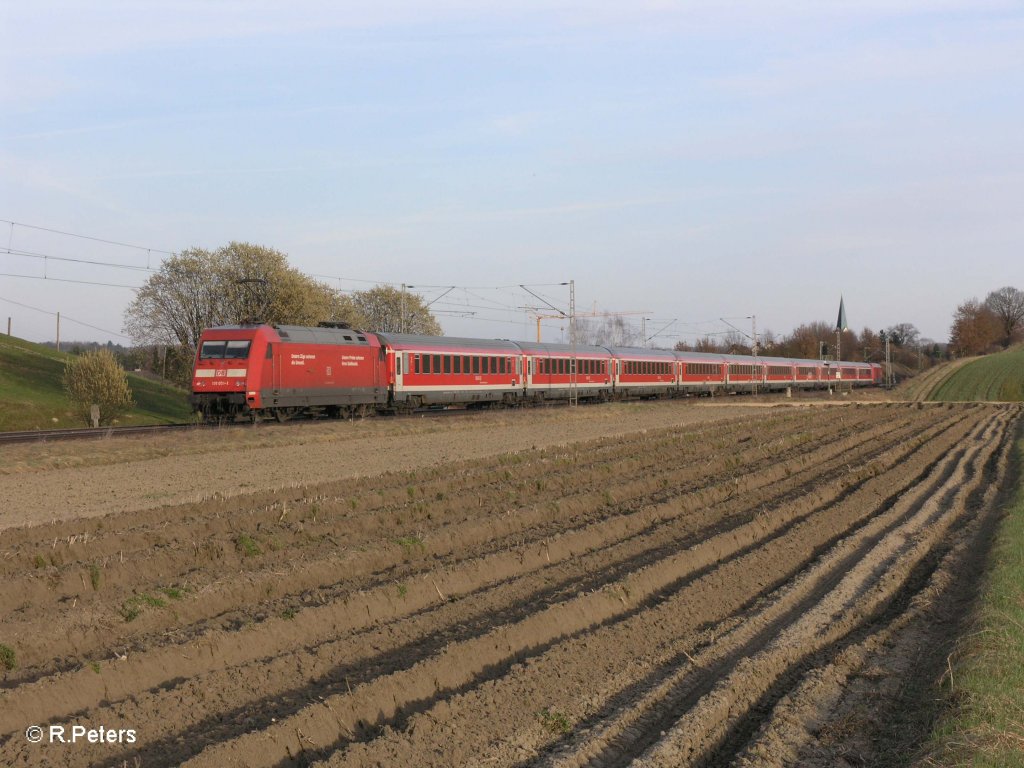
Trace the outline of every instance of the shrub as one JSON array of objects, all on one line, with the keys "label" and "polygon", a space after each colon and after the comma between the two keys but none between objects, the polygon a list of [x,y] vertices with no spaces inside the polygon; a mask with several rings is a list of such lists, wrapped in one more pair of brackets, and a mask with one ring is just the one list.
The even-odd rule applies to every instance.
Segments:
[{"label": "shrub", "polygon": [[87,425],[91,425],[91,405],[99,405],[100,425],[108,425],[132,408],[134,404],[126,373],[109,350],[102,349],[67,360],[62,384],[74,409]]}]

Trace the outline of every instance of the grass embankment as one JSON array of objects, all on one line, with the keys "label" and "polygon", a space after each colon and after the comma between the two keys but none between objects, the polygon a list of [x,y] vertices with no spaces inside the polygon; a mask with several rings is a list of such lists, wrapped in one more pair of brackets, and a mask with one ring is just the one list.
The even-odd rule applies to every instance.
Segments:
[{"label": "grass embankment", "polygon": [[930,393],[928,399],[935,401],[1024,401],[1024,347],[1019,346],[1005,351],[985,356],[969,362],[956,370]]},{"label": "grass embankment", "polygon": [[[65,362],[71,355],[10,336],[1,336],[0,341],[0,431],[79,427],[87,425],[72,411],[61,384]],[[121,424],[140,425],[189,421],[190,413],[185,394],[182,390],[128,373],[128,380],[137,406],[120,420]]]},{"label": "grass embankment", "polygon": [[973,630],[960,640],[950,659],[950,679],[953,702],[951,713],[938,724],[928,745],[925,765],[959,766],[963,765],[1024,768],[1024,477],[1021,472],[1024,462],[1024,437],[1020,437],[1015,450],[1017,487],[1006,517],[1001,523],[990,558],[990,569],[983,584]]}]

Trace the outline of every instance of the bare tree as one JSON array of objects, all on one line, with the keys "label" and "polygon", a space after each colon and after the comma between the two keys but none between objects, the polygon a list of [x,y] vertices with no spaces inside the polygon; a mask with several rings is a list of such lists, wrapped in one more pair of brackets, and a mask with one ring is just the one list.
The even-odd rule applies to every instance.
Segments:
[{"label": "bare tree", "polygon": [[904,322],[895,325],[887,329],[887,334],[892,344],[898,347],[911,347],[916,345],[920,336],[918,329],[911,323]]},{"label": "bare tree", "polygon": [[985,300],[985,304],[997,317],[1001,325],[1003,337],[1002,342],[1003,346],[1009,346],[1014,340],[1017,333],[1024,325],[1024,292],[1010,286],[1006,286],[988,294]]},{"label": "bare tree", "polygon": [[609,314],[598,318],[588,319],[577,319],[577,339],[579,343],[603,346],[617,346],[621,347],[640,346],[643,342],[642,333],[630,324],[621,316]]}]

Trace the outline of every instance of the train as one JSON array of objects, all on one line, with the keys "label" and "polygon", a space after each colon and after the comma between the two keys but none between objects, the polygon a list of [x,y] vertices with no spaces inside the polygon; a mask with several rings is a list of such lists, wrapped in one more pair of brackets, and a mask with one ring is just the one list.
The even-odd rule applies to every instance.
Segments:
[{"label": "train", "polygon": [[274,418],[281,422],[301,414],[343,417],[368,414],[412,412],[422,408],[451,406],[474,407],[515,406],[573,400],[600,401],[874,386],[882,384],[882,369],[878,364],[678,351],[628,347],[580,345],[365,332],[337,323],[324,323],[316,327],[261,324],[226,325],[203,330],[196,353],[190,403],[204,418],[217,420]]}]

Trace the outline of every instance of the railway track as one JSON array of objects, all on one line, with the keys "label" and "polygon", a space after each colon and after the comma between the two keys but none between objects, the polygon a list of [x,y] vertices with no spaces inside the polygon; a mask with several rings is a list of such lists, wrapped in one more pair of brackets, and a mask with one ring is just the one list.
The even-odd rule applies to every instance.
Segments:
[{"label": "railway track", "polygon": [[[296,426],[307,424],[320,423],[329,419],[317,418],[296,418],[282,422],[277,422],[269,419],[260,421],[256,426],[248,421],[168,424],[158,425],[60,429],[42,429],[22,431],[0,432],[0,445],[35,442],[98,439],[152,434],[165,432],[223,428],[237,428],[257,426],[263,428],[274,426]],[[424,408],[408,414],[393,414],[387,418],[415,418],[466,415],[480,412],[479,410],[455,408],[450,409]]]},{"label": "railway track", "polygon": [[184,424],[162,425],[63,429],[18,431],[0,433],[0,444],[7,444],[48,441],[61,441],[83,439],[96,439],[120,436],[141,435],[162,432],[202,428],[210,425]]}]

